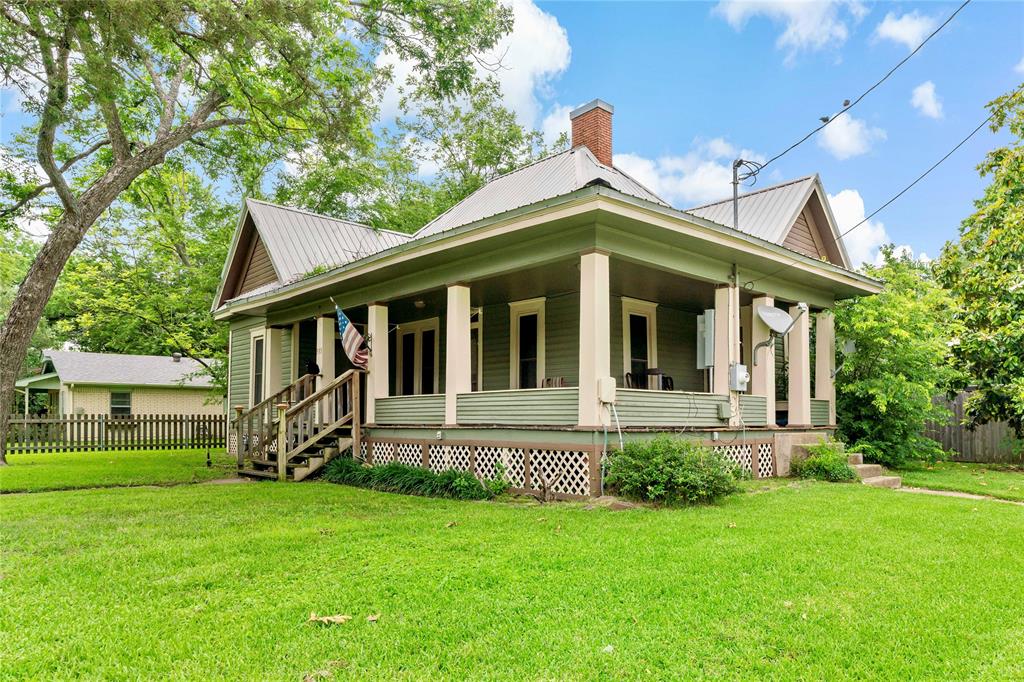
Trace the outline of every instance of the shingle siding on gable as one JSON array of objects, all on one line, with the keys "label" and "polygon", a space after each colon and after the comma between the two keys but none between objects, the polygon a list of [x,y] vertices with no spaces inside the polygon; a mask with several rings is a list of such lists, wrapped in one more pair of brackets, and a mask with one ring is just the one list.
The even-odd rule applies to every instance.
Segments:
[{"label": "shingle siding on gable", "polygon": [[814,258],[821,258],[823,255],[812,232],[807,218],[804,211],[800,213],[783,243],[784,246]]},{"label": "shingle siding on gable", "polygon": [[254,244],[240,284],[235,295],[240,295],[277,281],[277,277],[267,251],[260,237],[256,234]]}]

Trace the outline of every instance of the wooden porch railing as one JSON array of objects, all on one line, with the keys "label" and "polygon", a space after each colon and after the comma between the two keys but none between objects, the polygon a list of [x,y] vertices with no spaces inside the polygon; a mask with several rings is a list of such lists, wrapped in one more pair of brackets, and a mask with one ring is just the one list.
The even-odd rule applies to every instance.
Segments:
[{"label": "wooden porch railing", "polygon": [[317,376],[313,374],[306,374],[288,386],[268,397],[248,410],[241,406],[235,406],[236,417],[232,422],[232,430],[234,434],[234,447],[239,469],[243,467],[245,459],[264,458],[267,453],[276,451],[276,406],[281,403],[294,404],[314,393]]}]

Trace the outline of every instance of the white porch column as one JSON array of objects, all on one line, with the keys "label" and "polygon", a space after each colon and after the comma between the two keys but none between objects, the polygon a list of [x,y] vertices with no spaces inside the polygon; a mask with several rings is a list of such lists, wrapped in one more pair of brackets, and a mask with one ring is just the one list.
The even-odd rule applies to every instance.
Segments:
[{"label": "white porch column", "polygon": [[809,350],[809,313],[801,311],[800,307],[794,305],[789,308],[789,313],[796,321],[786,339],[789,345],[788,422],[790,426],[810,426],[810,383]]},{"label": "white porch column", "polygon": [[368,361],[367,388],[365,398],[365,423],[375,424],[375,399],[387,397],[389,393],[389,346],[388,323],[388,309],[386,305],[380,304],[370,304],[368,308],[368,319],[367,332],[370,338],[371,350]]},{"label": "white porch column", "polygon": [[335,377],[335,352],[336,320],[331,317],[320,316],[316,318],[316,363],[320,370],[321,375],[316,381],[318,391]]},{"label": "white porch column", "polygon": [[472,387],[471,348],[471,327],[470,288],[462,284],[454,284],[447,287],[446,352],[445,412],[445,425],[457,425],[457,394],[470,392]]},{"label": "white porch column", "polygon": [[740,360],[739,335],[739,288],[734,283],[718,287],[715,291],[714,353],[712,393],[729,396],[732,416],[729,420],[729,426],[740,426],[739,411],[739,394],[729,390],[729,369]]},{"label": "white porch column", "polygon": [[[766,396],[766,409],[769,427],[775,425],[776,402],[775,397],[775,343],[771,341],[769,345],[756,351],[752,358],[750,369],[751,373],[751,394],[756,395]],[[759,305],[774,306],[774,298],[769,296],[762,296],[753,299],[752,306],[754,312],[752,317],[750,347],[753,354],[757,344],[771,340],[770,329],[759,317],[756,312]]]},{"label": "white porch column", "polygon": [[607,253],[595,251],[581,255],[580,266],[580,302],[578,422],[580,426],[595,427],[610,424],[608,410],[603,409],[598,399],[598,383],[600,379],[611,376],[610,359],[610,320],[609,257]]},{"label": "white porch column", "polygon": [[264,338],[264,396],[268,397],[283,389],[282,380],[283,328],[265,327]]},{"label": "white porch column", "polygon": [[815,377],[814,398],[829,400],[829,425],[835,425],[835,393],[833,373],[835,364],[835,337],[834,316],[831,311],[825,310],[818,313],[816,317]]}]

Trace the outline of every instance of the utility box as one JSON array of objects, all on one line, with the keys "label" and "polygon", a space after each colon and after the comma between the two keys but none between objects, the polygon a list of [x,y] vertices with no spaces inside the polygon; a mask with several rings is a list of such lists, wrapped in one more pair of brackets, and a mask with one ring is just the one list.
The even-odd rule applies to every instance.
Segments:
[{"label": "utility box", "polygon": [[603,377],[598,380],[598,398],[601,403],[606,404],[612,404],[616,402],[616,381],[614,377]]},{"label": "utility box", "polygon": [[696,369],[706,369],[714,365],[714,348],[715,344],[714,333],[714,324],[715,310],[709,309],[697,317],[696,362]]},{"label": "utility box", "polygon": [[726,402],[718,403],[717,407],[718,409],[718,418],[721,420],[729,420],[733,415],[732,407],[729,401]]},{"label": "utility box", "polygon": [[742,364],[737,363],[730,365],[729,380],[729,387],[731,391],[744,392],[747,390],[750,379],[750,374],[746,366]]}]

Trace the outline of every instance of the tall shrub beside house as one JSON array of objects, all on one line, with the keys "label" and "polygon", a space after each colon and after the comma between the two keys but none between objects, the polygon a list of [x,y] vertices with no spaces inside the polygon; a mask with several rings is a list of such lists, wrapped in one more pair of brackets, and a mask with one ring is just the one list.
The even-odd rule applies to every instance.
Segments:
[{"label": "tall shrub beside house", "polygon": [[976,211],[961,223],[959,241],[946,243],[936,269],[938,279],[952,292],[962,330],[952,350],[957,363],[966,370],[966,378],[975,388],[964,407],[970,426],[1007,420],[1020,437],[1024,437],[1024,142],[1024,93],[1017,92],[997,99],[989,105],[994,114],[990,125],[994,132],[1007,127],[1012,136],[1010,143],[989,153],[977,169],[991,180],[982,197],[975,202]]},{"label": "tall shrub beside house", "polygon": [[841,437],[849,443],[864,447],[865,457],[882,464],[898,467],[910,460],[935,458],[943,454],[938,444],[922,435],[926,421],[945,417],[945,409],[933,403],[933,399],[945,391],[958,374],[949,361],[949,341],[956,333],[951,296],[936,283],[927,266],[903,256],[897,256],[890,247],[883,250],[884,265],[865,267],[868,274],[885,282],[885,290],[878,295],[839,302],[835,310],[837,336],[855,341],[857,352],[845,357],[836,378],[837,421]]}]

